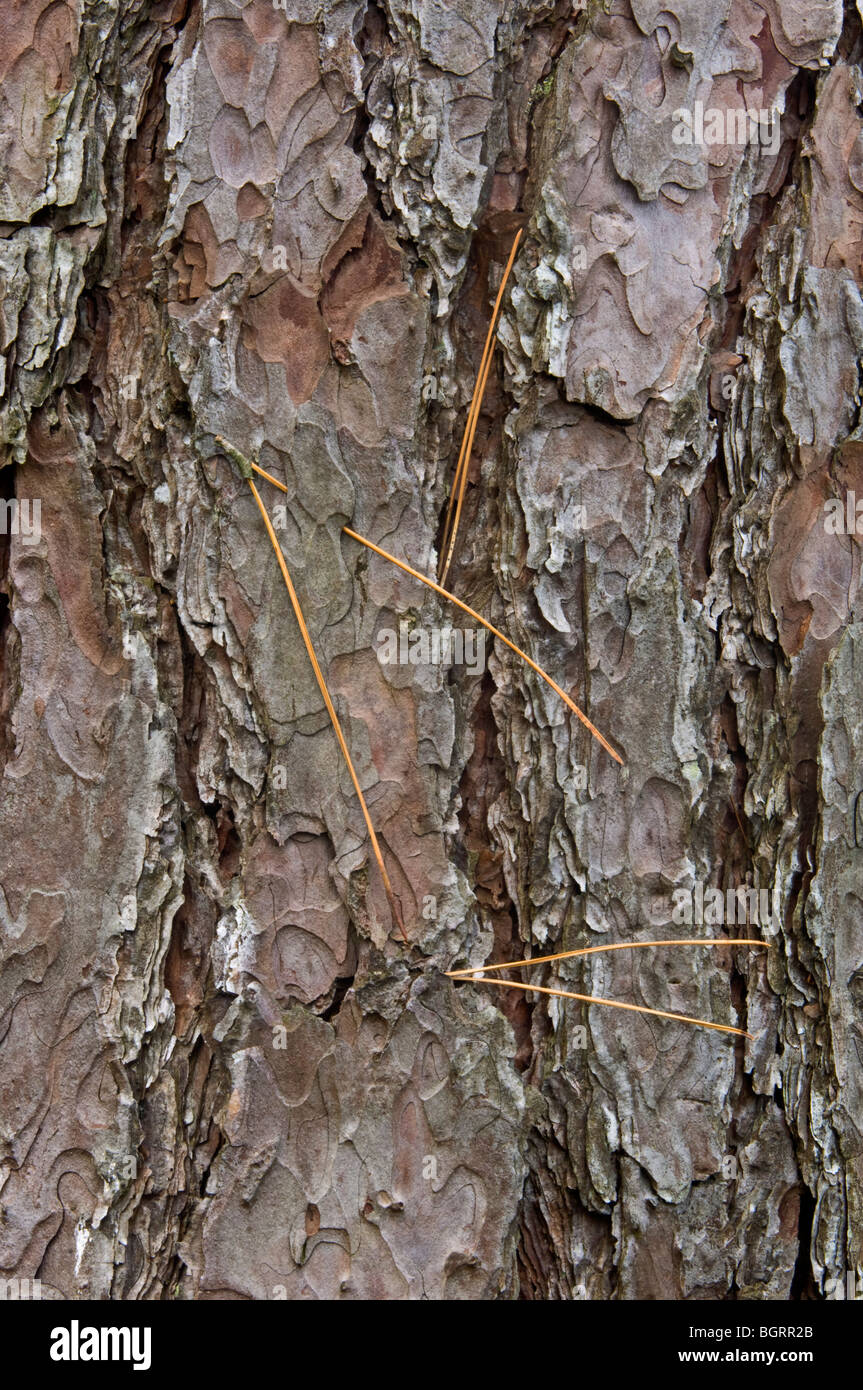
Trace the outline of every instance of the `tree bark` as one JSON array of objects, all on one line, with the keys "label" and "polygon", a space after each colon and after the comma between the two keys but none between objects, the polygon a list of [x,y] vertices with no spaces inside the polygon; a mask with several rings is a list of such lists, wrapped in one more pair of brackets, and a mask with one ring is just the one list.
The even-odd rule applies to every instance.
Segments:
[{"label": "tree bark", "polygon": [[[856,498],[863,500],[861,6],[834,0],[370,0],[20,0],[0,16],[0,250],[5,507],[0,838],[0,1276],[41,1279],[43,1295],[84,1299],[773,1299],[842,1296],[849,1270],[863,1279],[862,622]],[[622,755],[621,769],[515,654],[489,639],[487,668],[380,661],[381,634],[471,624],[420,584],[341,534],[344,524],[433,576],[452,475],[492,307],[516,228],[523,228],[479,423],[451,587],[562,684]],[[738,923],[669,925],[682,894],[744,887],[776,893],[777,912],[754,928],[770,950],[649,949],[593,955],[512,977],[744,1028],[750,1040],[636,1013],[446,979],[445,970],[612,942],[751,933]],[[407,945],[395,930],[364,823],[253,496],[217,434],[286,484],[285,497],[260,480],[405,915]]]}]

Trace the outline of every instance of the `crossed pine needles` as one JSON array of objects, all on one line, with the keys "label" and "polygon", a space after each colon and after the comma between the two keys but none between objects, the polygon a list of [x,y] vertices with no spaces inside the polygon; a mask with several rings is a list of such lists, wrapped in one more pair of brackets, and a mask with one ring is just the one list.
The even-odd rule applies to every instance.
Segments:
[{"label": "crossed pine needles", "polygon": [[[493,356],[496,328],[506,286],[523,232],[517,231],[497,295],[476,380],[452,484],[444,529],[437,583],[345,525],[342,532],[414,578],[471,617],[505,645],[549,685],[614,760],[622,765],[622,758],[565,691],[521,649],[480,614],[443,586],[455,553],[473,443]],[[701,947],[765,947],[767,943],[752,939],[719,939],[629,942],[576,949],[525,960],[445,972],[449,978],[548,995],[644,1014],[750,1038],[743,1029],[653,1008],[520,981],[504,980],[491,972],[524,969],[556,961],[618,950]],[[252,475],[256,474],[287,495],[288,487],[242,454],[220,435],[213,435],[219,449],[236,464],[247,481],[257,505],[283,577],[295,618],[362,811],[393,919],[405,943],[409,943],[400,906],[389,877],[374,827],[326,681],[321,670],[281,546]]]}]

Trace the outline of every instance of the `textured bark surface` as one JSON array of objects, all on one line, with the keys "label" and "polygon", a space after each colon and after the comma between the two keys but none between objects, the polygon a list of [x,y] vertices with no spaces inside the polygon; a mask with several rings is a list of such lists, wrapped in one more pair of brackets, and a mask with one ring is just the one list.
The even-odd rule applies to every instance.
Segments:
[{"label": "textured bark surface", "polygon": [[[858,7],[834,0],[103,0],[13,0],[0,10],[0,330],[4,498],[41,499],[41,535],[3,534],[0,967],[0,1276],[40,1277],[46,1296],[130,1299],[333,1298],[768,1299],[825,1296],[863,1266],[863,752],[860,539],[826,529],[824,502],[863,491],[860,358],[863,351],[863,45]],[[344,523],[432,574],[450,480],[494,296],[516,227],[526,229],[505,302],[450,587],[500,626],[577,699],[625,757],[622,771],[520,661],[498,645],[480,678],[459,669],[380,664],[374,642],[383,629],[451,620],[424,588],[340,534]],[[531,980],[747,1027],[751,1042],[644,1016],[446,980],[447,968],[668,933],[675,888],[767,887],[782,903],[768,952],[621,952],[534,970]],[[221,434],[289,485],[279,535],[340,714],[407,924],[409,946],[394,932],[360,813],[252,496],[212,436]],[[679,144],[674,112],[703,108],[779,111],[777,143]]]}]

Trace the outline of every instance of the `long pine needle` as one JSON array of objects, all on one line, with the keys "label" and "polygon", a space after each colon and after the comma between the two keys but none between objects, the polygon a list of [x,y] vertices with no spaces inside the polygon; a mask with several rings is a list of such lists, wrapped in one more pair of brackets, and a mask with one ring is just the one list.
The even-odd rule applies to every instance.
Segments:
[{"label": "long pine needle", "polygon": [[471,451],[493,356],[495,331],[506,285],[515,259],[522,232],[520,228],[516,234],[497,295],[477,376],[453,481],[445,524],[438,578],[441,585],[445,581],[454,553],[469,469]]},{"label": "long pine needle", "polygon": [[268,535],[277,558],[293,609],[313,670],[361,807],[392,915],[405,942],[408,941],[400,908],[394,894],[367,806],[327,685],[317,659],[296,592],[283,554],[268,514],[254,483],[250,478],[248,482],[262,516]]},{"label": "long pine needle", "polygon": [[566,951],[550,955],[535,957],[519,961],[498,963],[445,972],[448,977],[455,978],[474,976],[478,969],[482,972],[516,969],[571,958],[611,951],[673,946],[678,947],[728,947],[749,946],[767,948],[767,943],[757,939],[738,938],[694,939],[681,939],[612,943]]},{"label": "long pine needle", "polygon": [[[610,951],[670,947],[768,947],[766,942],[748,938],[715,938],[701,940],[683,939],[614,943],[576,949],[528,959],[444,972],[449,978],[543,994],[667,1019],[751,1039],[752,1035],[742,1029],[676,1013],[551,987],[489,977],[489,973],[517,969]],[[303,640],[361,807],[392,914],[404,940],[408,940],[399,906],[392,889],[371,819],[330,694],[321,670],[283,554],[267,511],[250,476],[248,481],[278,561]],[[431,589],[477,621],[516,654],[551,687],[613,758],[622,766],[622,759],[560,686],[521,649],[478,613],[442,586],[348,527],[342,527],[343,533],[374,552]],[[249,461],[219,436],[215,437],[227,452],[285,494],[289,491],[282,482],[253,462]],[[517,235],[507,269],[508,275],[519,240]],[[459,507],[456,501],[456,528]],[[455,537],[453,532],[450,554]]]}]

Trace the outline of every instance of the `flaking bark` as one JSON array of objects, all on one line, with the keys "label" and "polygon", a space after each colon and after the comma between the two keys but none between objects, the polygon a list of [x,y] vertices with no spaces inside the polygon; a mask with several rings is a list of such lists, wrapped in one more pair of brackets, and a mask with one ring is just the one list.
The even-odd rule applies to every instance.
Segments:
[{"label": "flaking bark", "polygon": [[[826,1296],[863,1268],[863,954],[860,925],[863,751],[859,538],[825,528],[824,502],[863,489],[860,413],[863,40],[857,7],[834,0],[579,1],[403,0],[24,0],[0,19],[0,331],[5,497],[41,500],[41,538],[4,535],[0,840],[0,1276],[40,1277],[46,1295],[80,1298],[771,1298]],[[433,576],[457,450],[498,280],[517,227],[524,226],[476,440],[457,557],[447,582],[569,690],[626,760],[623,772],[510,651],[495,648],[485,675],[377,661],[380,630],[454,620],[421,586],[341,535],[345,524]],[[696,884],[777,889],[782,906],[770,953],[622,952],[559,965],[562,987],[725,1021],[756,1035],[747,1045],[683,1025],[446,981],[447,968],[667,933],[675,890]],[[405,913],[409,947],[395,933],[359,810],[250,490],[216,434],[287,482],[279,535]],[[778,112],[779,141],[703,147],[673,141],[674,111],[695,105]]]}]

